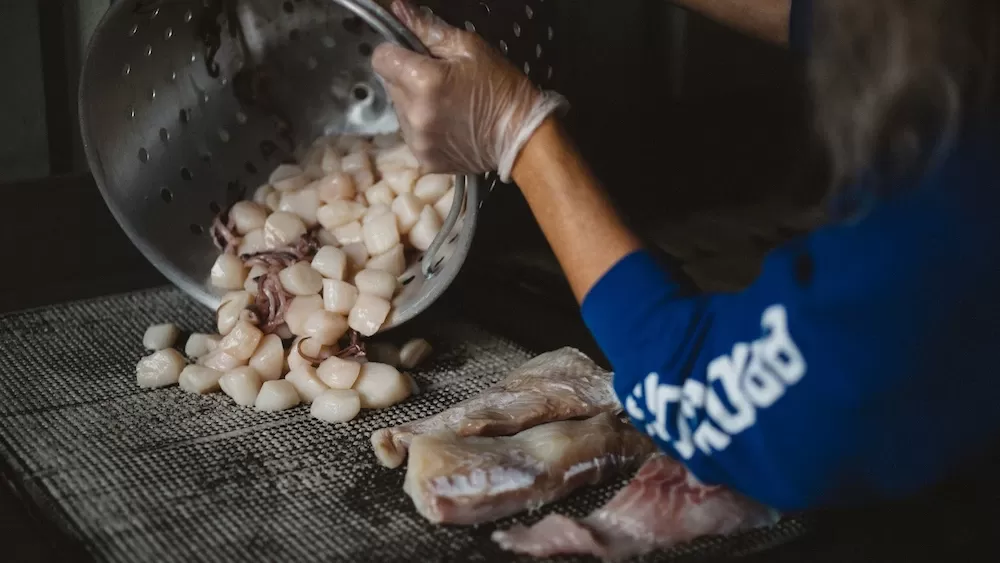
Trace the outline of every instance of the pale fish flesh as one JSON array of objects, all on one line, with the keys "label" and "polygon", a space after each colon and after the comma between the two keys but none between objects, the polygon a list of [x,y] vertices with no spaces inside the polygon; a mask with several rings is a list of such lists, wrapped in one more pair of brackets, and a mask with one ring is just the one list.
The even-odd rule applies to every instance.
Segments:
[{"label": "pale fish flesh", "polygon": [[666,549],[702,536],[731,534],[776,523],[780,517],[777,512],[723,487],[702,485],[682,464],[666,456],[659,455],[646,462],[634,479],[609,502],[581,521],[556,514],[550,515],[531,527],[517,526],[505,531],[495,531],[492,538],[505,550],[542,557],[564,554],[581,554],[597,556],[607,560],[618,560],[646,553],[655,549]]},{"label": "pale fish flesh", "polygon": [[405,459],[409,445],[414,436],[447,431],[462,436],[508,436],[543,423],[589,417],[605,411],[620,411],[611,383],[611,374],[599,367],[583,353],[573,348],[563,348],[536,357],[513,371],[502,381],[475,397],[459,403],[436,415],[392,428],[378,430],[372,435],[371,440],[376,456],[383,465],[390,468],[398,467]]},{"label": "pale fish flesh", "polygon": [[599,483],[627,468],[636,467],[656,451],[656,447],[646,436],[612,414],[605,412],[587,420],[554,422],[538,426],[509,437],[459,437],[452,433],[428,434],[414,437],[404,487],[419,513],[434,523],[473,524],[486,522],[538,507],[563,497],[580,487]]}]

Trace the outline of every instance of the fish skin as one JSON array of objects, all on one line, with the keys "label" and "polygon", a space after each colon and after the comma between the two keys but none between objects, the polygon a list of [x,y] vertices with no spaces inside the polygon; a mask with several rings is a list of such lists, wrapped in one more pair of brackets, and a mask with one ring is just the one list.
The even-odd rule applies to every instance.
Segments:
[{"label": "fish skin", "polygon": [[624,470],[636,467],[656,451],[656,446],[650,439],[613,414],[606,412],[582,421],[561,421],[540,425],[508,437],[460,437],[452,433],[420,435],[413,439],[404,487],[419,513],[432,522],[440,524],[476,524],[491,521],[541,506],[561,498],[582,487],[600,483]]},{"label": "fish skin", "polygon": [[445,432],[450,432],[460,436],[510,436],[526,429],[550,422],[592,417],[604,411],[619,412],[621,408],[612,387],[611,374],[601,368],[579,350],[567,347],[536,356],[513,371],[504,379],[475,397],[461,402],[438,414],[391,428],[380,429],[373,433],[371,442],[380,464],[390,468],[400,467],[405,459],[412,440],[418,435]]}]

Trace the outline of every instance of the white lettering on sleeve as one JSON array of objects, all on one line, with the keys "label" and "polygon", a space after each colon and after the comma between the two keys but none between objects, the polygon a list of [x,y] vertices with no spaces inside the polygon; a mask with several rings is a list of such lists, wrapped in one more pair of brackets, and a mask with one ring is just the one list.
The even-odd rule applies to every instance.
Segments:
[{"label": "white lettering on sleeve", "polygon": [[677,412],[677,424],[679,436],[678,440],[674,442],[674,448],[683,459],[690,459],[694,453],[694,446],[692,440],[692,434],[686,418],[682,412]]},{"label": "white lettering on sleeve", "polygon": [[786,308],[779,304],[765,310],[761,318],[762,336],[750,343],[736,343],[729,354],[723,354],[708,363],[705,380],[691,377],[684,379],[683,386],[662,384],[658,373],[650,373],[633,388],[623,407],[635,422],[645,422],[646,433],[663,442],[671,442],[674,450],[684,459],[689,459],[698,451],[706,455],[725,450],[734,436],[755,425],[759,412],[772,406],[786,394],[788,387],[795,384],[805,376],[807,369],[806,360],[789,333]]},{"label": "white lettering on sleeve", "polygon": [[[742,364],[736,364],[731,358],[724,355],[710,362],[707,369],[710,387],[706,400],[706,410],[709,416],[726,432],[731,435],[739,433],[754,423],[756,419],[754,407],[746,400],[740,390],[740,375]],[[724,392],[735,412],[729,412],[711,384],[716,381],[721,381]],[[736,358],[741,347],[745,350],[746,344],[739,344],[734,347],[733,357]]]},{"label": "white lettering on sleeve", "polygon": [[704,406],[706,391],[705,385],[700,381],[693,379],[687,379],[682,388],[682,415],[689,418],[695,418],[698,410]]},{"label": "white lettering on sleeve", "polygon": [[667,422],[669,418],[669,404],[679,402],[681,394],[679,388],[675,386],[665,385],[658,385],[655,393],[657,405],[655,412],[655,421],[654,426],[657,437],[663,441],[671,441],[671,436],[667,428]]},{"label": "white lettering on sleeve", "polygon": [[701,382],[694,379],[687,379],[683,385],[680,411],[677,416],[679,439],[675,442],[674,446],[678,453],[685,459],[689,459],[694,453],[694,445],[690,428],[689,421],[697,424],[697,413],[704,407],[706,392],[706,386]]},{"label": "white lettering on sleeve", "polygon": [[717,428],[711,421],[706,419],[702,421],[696,430],[693,439],[696,446],[706,455],[710,455],[715,451],[721,451],[728,447],[731,440],[730,436]]},{"label": "white lettering on sleeve", "polygon": [[807,366],[803,356],[789,335],[787,323],[787,311],[783,305],[775,305],[766,309],[762,317],[762,327],[770,331],[767,337],[760,340],[757,350],[764,360],[787,385],[792,385],[798,382],[806,372]]},{"label": "white lettering on sleeve", "polygon": [[771,406],[784,394],[785,390],[781,381],[765,367],[759,355],[755,353],[743,373],[741,384],[746,396],[758,408],[766,408]]},{"label": "white lettering on sleeve", "polygon": [[630,417],[638,421],[644,421],[645,419],[644,411],[639,406],[636,400],[636,398],[630,395],[626,399],[625,405],[626,411]]}]

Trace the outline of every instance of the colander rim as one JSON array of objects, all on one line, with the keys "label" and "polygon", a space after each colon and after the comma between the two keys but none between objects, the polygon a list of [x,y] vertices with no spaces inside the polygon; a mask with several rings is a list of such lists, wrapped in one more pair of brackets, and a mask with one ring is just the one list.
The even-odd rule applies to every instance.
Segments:
[{"label": "colander rim", "polygon": [[[109,192],[102,158],[94,140],[86,100],[85,92],[90,81],[86,78],[93,72],[95,46],[103,34],[107,33],[106,24],[120,13],[134,5],[134,0],[112,3],[101,18],[87,44],[80,73],[77,94],[78,121],[83,149],[94,181],[106,205],[119,226],[144,257],[170,282],[207,308],[215,311],[221,303],[222,297],[206,290],[205,285],[196,283],[134,229],[129,215]],[[350,10],[389,40],[422,54],[428,53],[425,46],[396,18],[372,0],[329,0]],[[470,250],[475,234],[480,203],[479,198],[482,183],[479,175],[466,175],[466,202],[461,231],[468,235],[459,239],[458,244],[451,256],[464,262]],[[446,291],[457,276],[461,268],[454,268],[447,272],[433,275],[442,279],[407,309],[408,314],[395,317],[381,329],[380,334],[389,331],[405,323],[424,311]]]}]

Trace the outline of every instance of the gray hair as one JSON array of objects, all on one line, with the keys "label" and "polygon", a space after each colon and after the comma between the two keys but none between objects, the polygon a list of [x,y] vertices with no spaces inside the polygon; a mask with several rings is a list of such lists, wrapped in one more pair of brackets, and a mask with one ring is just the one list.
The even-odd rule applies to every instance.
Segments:
[{"label": "gray hair", "polygon": [[996,108],[996,70],[1000,40],[1000,3],[995,0],[816,0],[808,78],[814,93],[816,128],[829,153],[834,192],[871,172],[877,190],[897,183],[900,178],[918,176],[948,149],[956,133],[978,112]]}]

